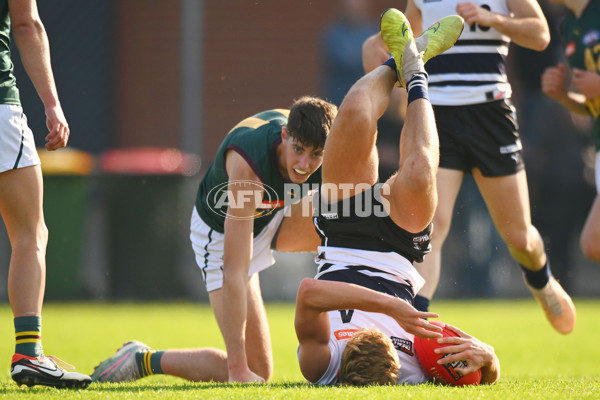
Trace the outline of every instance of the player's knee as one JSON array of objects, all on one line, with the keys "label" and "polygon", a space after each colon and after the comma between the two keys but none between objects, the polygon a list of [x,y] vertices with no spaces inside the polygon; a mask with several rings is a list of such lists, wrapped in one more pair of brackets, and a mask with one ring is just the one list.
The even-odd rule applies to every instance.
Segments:
[{"label": "player's knee", "polygon": [[401,174],[403,175],[413,188],[417,188],[424,192],[428,192],[432,190],[438,190],[435,188],[436,178],[436,170],[435,166],[431,161],[430,155],[424,151],[422,152],[416,151],[405,160],[401,169]]},{"label": "player's knee", "polygon": [[47,226],[43,223],[42,223],[37,227],[36,232],[36,243],[37,241],[39,247],[45,251],[48,242],[49,232]]},{"label": "player's knee", "polygon": [[505,241],[507,245],[513,252],[524,253],[532,253],[536,247],[542,246],[543,248],[543,243],[541,243],[541,237],[526,230],[517,230],[503,236]]},{"label": "player's knee", "polygon": [[25,225],[16,230],[11,236],[11,246],[13,251],[40,252],[45,253],[48,241],[48,229],[44,223],[40,223],[36,225]]},{"label": "player's knee", "polygon": [[584,254],[587,258],[600,263],[600,242],[597,238],[593,238],[589,236],[583,235],[580,240],[580,246]]},{"label": "player's knee", "polygon": [[347,93],[338,111],[337,117],[347,122],[354,122],[357,124],[362,124],[369,120],[371,116],[369,105],[365,100],[367,97],[366,89],[361,86],[357,87],[354,87]]}]

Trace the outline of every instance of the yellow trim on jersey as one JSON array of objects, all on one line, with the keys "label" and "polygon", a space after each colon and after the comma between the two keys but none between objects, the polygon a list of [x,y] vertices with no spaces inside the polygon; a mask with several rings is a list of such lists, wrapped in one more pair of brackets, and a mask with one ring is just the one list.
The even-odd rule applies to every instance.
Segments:
[{"label": "yellow trim on jersey", "polygon": [[600,99],[596,98],[597,99],[587,99],[585,103],[586,107],[593,118],[598,118],[600,114]]},{"label": "yellow trim on jersey", "polygon": [[249,128],[256,129],[261,126],[269,122],[266,120],[259,119],[259,118],[250,117],[241,121],[235,126],[231,129],[229,133],[239,128]]},{"label": "yellow trim on jersey", "polygon": [[[239,128],[249,128],[256,129],[263,125],[270,122],[268,120],[264,120],[259,118],[253,117],[248,117],[237,124],[228,132],[230,133]],[[290,110],[286,109],[273,109],[273,111],[283,114],[287,119],[289,116]]]},{"label": "yellow trim on jersey", "polygon": [[274,111],[278,112],[282,114],[287,118],[289,118],[290,109],[275,109],[272,111]]}]

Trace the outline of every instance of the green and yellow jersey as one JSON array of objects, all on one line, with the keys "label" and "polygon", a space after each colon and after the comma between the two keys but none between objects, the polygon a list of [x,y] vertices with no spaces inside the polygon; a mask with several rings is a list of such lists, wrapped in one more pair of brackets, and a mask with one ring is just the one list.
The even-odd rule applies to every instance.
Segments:
[{"label": "green and yellow jersey", "polygon": [[13,64],[11,60],[10,41],[10,17],[8,7],[8,0],[0,0],[0,104],[7,104],[20,105],[20,101],[19,92],[16,85],[16,80],[13,73]]},{"label": "green and yellow jersey", "polygon": [[[240,154],[253,170],[264,186],[264,193],[260,207],[256,209],[254,221],[254,236],[258,235],[284,205],[284,199],[290,198],[290,194],[285,192],[285,182],[279,171],[276,150],[282,140],[281,135],[282,129],[287,123],[290,110],[282,109],[275,109],[262,112],[243,120],[232,129],[218,148],[215,158],[199,186],[195,206],[201,219],[209,226],[218,232],[224,233],[224,223],[229,203],[227,192],[229,179],[226,171],[225,158],[227,150],[233,150]],[[320,183],[321,179],[321,168],[311,175],[306,184],[310,185]],[[248,190],[258,189],[249,185]]]},{"label": "green and yellow jersey", "polygon": [[[563,28],[563,42],[565,49],[565,55],[571,68],[576,68],[594,72],[600,74],[600,0],[591,0],[588,4],[580,17],[576,18],[572,12],[566,19]],[[595,120],[594,124],[593,133],[595,140],[596,150],[600,152],[600,97],[586,101],[586,107]]]}]

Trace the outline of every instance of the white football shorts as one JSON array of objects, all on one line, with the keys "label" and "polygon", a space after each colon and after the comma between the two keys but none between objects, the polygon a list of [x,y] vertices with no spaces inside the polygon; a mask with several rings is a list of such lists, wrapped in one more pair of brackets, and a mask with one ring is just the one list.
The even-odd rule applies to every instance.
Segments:
[{"label": "white football shorts", "polygon": [[[191,232],[190,237],[195,255],[196,261],[203,274],[207,290],[209,292],[222,288],[223,282],[224,234],[216,231],[208,226],[200,217],[194,206],[191,221]],[[273,265],[275,261],[271,247],[271,244],[283,220],[285,212],[285,208],[277,213],[273,218],[264,228],[259,235],[254,238],[253,243],[253,254],[248,274],[249,277]]]},{"label": "white football shorts", "polygon": [[16,105],[0,104],[0,173],[8,170],[41,164],[36,148],[32,131],[27,124],[27,119],[23,111],[21,106]]}]

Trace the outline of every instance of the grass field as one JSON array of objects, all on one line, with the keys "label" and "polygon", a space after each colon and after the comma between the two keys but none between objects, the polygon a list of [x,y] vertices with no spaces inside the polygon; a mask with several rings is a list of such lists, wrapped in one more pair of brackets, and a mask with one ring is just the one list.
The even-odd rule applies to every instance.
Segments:
[{"label": "grass field", "polygon": [[[173,377],[155,376],[127,384],[93,384],[86,390],[59,390],[41,387],[18,388],[10,378],[10,358],[14,350],[14,337],[11,312],[7,304],[0,305],[0,318],[3,327],[0,333],[0,398],[21,399],[194,399],[208,398],[229,399],[324,399],[328,398],[343,399],[357,398],[374,399],[406,398],[415,399],[600,399],[599,300],[576,300],[578,315],[577,327],[571,335],[563,336],[554,332],[533,300],[521,301],[475,301],[461,302],[439,301],[434,303],[435,311],[444,317],[440,320],[454,324],[494,346],[502,364],[501,382],[493,386],[454,388],[429,385],[364,388],[312,387],[304,383],[298,368],[295,354],[297,343],[293,327],[293,304],[268,304],[267,309],[271,326],[275,366],[273,379],[268,385],[237,385],[187,382]],[[124,340],[137,339],[157,349],[211,346],[223,348],[223,342],[209,307],[203,304],[182,303],[108,304],[73,303],[67,304],[47,303],[44,309],[43,332],[45,353],[55,355],[76,366],[79,372],[90,373],[99,361],[111,355]]]}]

